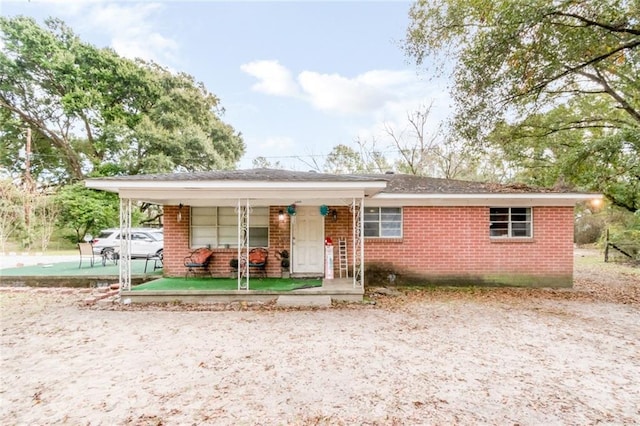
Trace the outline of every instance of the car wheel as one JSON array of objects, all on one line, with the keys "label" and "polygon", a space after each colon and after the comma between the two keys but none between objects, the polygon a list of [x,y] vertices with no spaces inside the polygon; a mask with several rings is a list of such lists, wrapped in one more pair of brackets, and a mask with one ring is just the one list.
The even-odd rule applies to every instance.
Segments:
[{"label": "car wheel", "polygon": [[113,262],[115,258],[116,258],[114,249],[109,247],[102,250],[102,262],[103,266],[105,266],[107,261],[108,260]]},{"label": "car wheel", "polygon": [[159,249],[155,254],[155,256],[160,257],[158,258],[163,259],[163,249]]}]

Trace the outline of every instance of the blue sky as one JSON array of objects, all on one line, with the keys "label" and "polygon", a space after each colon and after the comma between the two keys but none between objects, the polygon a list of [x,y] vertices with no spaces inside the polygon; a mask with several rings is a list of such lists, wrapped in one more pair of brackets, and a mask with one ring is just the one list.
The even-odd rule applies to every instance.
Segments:
[{"label": "blue sky", "polygon": [[433,104],[430,123],[432,129],[451,111],[445,81],[436,79],[405,58],[401,45],[408,23],[408,13],[411,3],[407,1],[367,2],[309,2],[129,1],[125,2],[65,0],[32,1],[0,0],[0,13],[6,16],[19,15],[31,16],[41,23],[48,15],[62,18],[83,40],[100,47],[110,46],[123,56],[151,59],[173,70],[191,74],[219,98],[226,111],[223,119],[242,132],[248,150],[238,166],[248,169],[256,156],[263,156],[290,169],[307,170],[314,162],[320,165],[334,146],[344,144],[356,148],[355,139],[376,140],[377,149],[392,151],[383,129],[388,126],[400,132],[406,125],[406,115],[421,105]]}]

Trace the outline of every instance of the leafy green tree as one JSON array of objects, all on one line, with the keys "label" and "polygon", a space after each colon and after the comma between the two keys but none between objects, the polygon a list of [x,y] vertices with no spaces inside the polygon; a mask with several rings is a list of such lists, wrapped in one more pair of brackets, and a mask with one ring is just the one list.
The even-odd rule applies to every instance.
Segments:
[{"label": "leafy green tree", "polygon": [[339,144],[334,147],[327,157],[324,164],[324,171],[328,173],[345,174],[363,172],[367,169],[362,158],[358,152],[352,148],[343,144]]},{"label": "leafy green tree", "polygon": [[586,127],[570,124],[588,120],[595,115],[599,116],[606,105],[595,103],[593,99],[576,98],[543,114],[533,114],[517,125],[499,123],[489,139],[502,148],[506,159],[519,166],[518,176],[523,180],[542,186],[553,186],[576,185],[583,188],[601,191],[611,200],[612,204],[632,212],[640,208],[640,126],[616,128],[614,123]]},{"label": "leafy green tree", "polygon": [[0,182],[0,251],[5,252],[7,243],[10,238],[14,237],[24,224],[24,211],[22,201],[22,195],[16,185],[9,179],[2,179]]},{"label": "leafy green tree", "polygon": [[[556,169],[544,175],[562,177],[565,183],[602,191],[617,205],[632,211],[640,208],[633,194],[638,185],[637,163],[633,164],[640,154],[635,135],[640,125],[640,54],[640,2],[623,0],[584,1],[574,0],[489,1],[485,0],[419,0],[411,9],[405,50],[421,65],[432,59],[438,72],[444,72],[453,61],[453,96],[458,106],[456,127],[471,143],[484,143],[488,135],[510,154],[520,150],[533,156],[547,156],[547,166]],[[596,179],[579,175],[595,164],[589,154],[597,151],[602,153],[597,171],[603,174]]]},{"label": "leafy green tree", "polygon": [[252,162],[252,166],[254,169],[261,168],[280,169],[284,169],[284,167],[281,163],[280,161],[271,162],[266,158],[264,156],[261,156],[254,158]]},{"label": "leafy green tree", "polygon": [[377,148],[377,140],[374,138],[367,140],[359,138],[355,141],[358,147],[357,150],[348,146],[341,144],[334,147],[325,161],[323,168],[324,172],[341,174],[384,173],[393,169],[384,153]]},{"label": "leafy green tree", "polygon": [[98,191],[84,187],[83,183],[76,183],[78,184],[68,185],[61,189],[57,195],[57,202],[60,209],[60,213],[58,219],[61,226],[73,229],[75,232],[75,242],[82,241],[86,234],[95,234],[100,230],[105,228],[114,227],[119,224],[119,200],[116,194],[104,191]]},{"label": "leafy green tree", "polygon": [[3,165],[15,174],[20,173],[19,148],[24,146],[19,137],[26,126],[33,130],[33,175],[43,182],[66,183],[92,176],[233,168],[244,151],[244,144],[240,134],[221,120],[222,111],[218,99],[192,77],[183,73],[174,73],[156,64],[122,58],[110,49],[99,49],[80,40],[61,20],[49,19],[43,29],[31,19],[23,17],[10,18],[0,17],[0,36],[4,44],[0,52],[0,105],[1,111],[0,135]]}]

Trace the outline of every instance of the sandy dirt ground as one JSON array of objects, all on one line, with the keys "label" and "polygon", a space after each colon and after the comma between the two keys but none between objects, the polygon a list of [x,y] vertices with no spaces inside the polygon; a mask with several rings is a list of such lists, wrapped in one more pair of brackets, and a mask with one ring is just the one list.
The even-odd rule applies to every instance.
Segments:
[{"label": "sandy dirt ground", "polygon": [[173,305],[138,307],[109,304],[82,305],[88,293],[69,289],[1,289],[0,424],[140,425],[261,424],[327,425],[450,424],[640,424],[640,269],[605,265],[578,253],[574,290],[467,289],[410,291],[383,295],[374,290],[369,293],[375,304],[333,306],[327,309],[278,309],[272,306],[227,305],[202,307]]}]

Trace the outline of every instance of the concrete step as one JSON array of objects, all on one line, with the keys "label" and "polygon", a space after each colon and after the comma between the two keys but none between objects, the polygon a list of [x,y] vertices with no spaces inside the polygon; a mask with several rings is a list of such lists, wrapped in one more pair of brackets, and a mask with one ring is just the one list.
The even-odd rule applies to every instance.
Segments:
[{"label": "concrete step", "polygon": [[290,307],[310,306],[317,307],[331,307],[331,296],[327,295],[309,295],[299,294],[297,295],[282,295],[278,297],[277,302],[277,306]]}]

